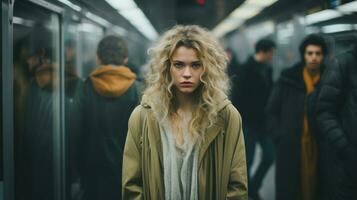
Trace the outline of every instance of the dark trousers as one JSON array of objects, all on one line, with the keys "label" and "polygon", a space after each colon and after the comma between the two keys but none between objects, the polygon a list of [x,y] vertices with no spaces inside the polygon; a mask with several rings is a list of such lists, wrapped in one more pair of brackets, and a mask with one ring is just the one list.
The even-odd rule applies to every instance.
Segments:
[{"label": "dark trousers", "polygon": [[[243,130],[245,138],[246,153],[247,159],[248,181],[249,194],[253,194],[258,192],[261,186],[263,180],[271,165],[273,164],[275,155],[274,149],[274,145],[272,139],[262,130],[251,128],[253,127],[245,126]],[[256,145],[257,143],[261,146],[262,152],[262,156],[259,164],[257,169],[254,174],[251,174],[251,168],[253,163]]]}]

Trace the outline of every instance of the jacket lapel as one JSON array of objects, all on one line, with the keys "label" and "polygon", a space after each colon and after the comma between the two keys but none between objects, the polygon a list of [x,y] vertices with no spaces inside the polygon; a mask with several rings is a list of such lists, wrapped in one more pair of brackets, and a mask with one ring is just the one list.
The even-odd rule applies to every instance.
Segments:
[{"label": "jacket lapel", "polygon": [[204,156],[205,155],[208,148],[215,138],[221,133],[222,133],[223,125],[222,127],[221,123],[216,123],[216,124],[207,129],[202,145],[199,151],[198,160],[198,166],[200,166]]},{"label": "jacket lapel", "polygon": [[152,145],[155,146],[157,150],[159,157],[160,165],[163,166],[163,155],[161,139],[159,125],[155,118],[153,114],[150,109],[150,114],[147,119],[149,123],[148,124],[149,133],[153,134],[154,135],[150,135],[149,138],[153,138],[153,141],[151,142],[155,143]]}]

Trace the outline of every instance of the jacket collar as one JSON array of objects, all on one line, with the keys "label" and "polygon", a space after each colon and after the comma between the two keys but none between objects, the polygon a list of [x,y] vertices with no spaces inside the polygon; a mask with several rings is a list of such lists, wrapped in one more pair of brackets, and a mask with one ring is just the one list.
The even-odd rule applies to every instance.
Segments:
[{"label": "jacket collar", "polygon": [[[306,90],[305,82],[304,81],[303,74],[304,64],[300,62],[282,72],[279,81],[297,88],[301,89]],[[320,67],[320,75],[321,77],[325,69],[325,65],[323,63]],[[315,84],[315,85],[319,83],[319,82]]]},{"label": "jacket collar", "polygon": [[305,85],[303,77],[303,64],[301,63],[297,63],[293,67],[286,69],[288,70],[283,71],[279,80],[279,81],[297,88],[301,89],[305,89]]},{"label": "jacket collar", "polygon": [[[216,137],[223,131],[224,127],[224,122],[225,124],[224,118],[222,115],[218,115],[218,118],[216,123],[207,129],[199,151],[198,160],[199,165],[197,166],[200,166],[204,156],[209,147],[209,146]],[[153,131],[151,133],[158,134],[155,138],[154,142],[158,152],[159,152],[159,157],[161,165],[163,162],[163,158],[162,143],[161,141],[159,124],[154,116],[154,112],[153,114],[148,103],[142,102],[142,106],[147,109],[150,109],[151,115],[147,120],[148,120],[148,129]],[[218,112],[221,113],[220,111],[224,109],[227,105],[231,104],[230,99],[229,101],[227,97],[219,104],[219,108]]]}]

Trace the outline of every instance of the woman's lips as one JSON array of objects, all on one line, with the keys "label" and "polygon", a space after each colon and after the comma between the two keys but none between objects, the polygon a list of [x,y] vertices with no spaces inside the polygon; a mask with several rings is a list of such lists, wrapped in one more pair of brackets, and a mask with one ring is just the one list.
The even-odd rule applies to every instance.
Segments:
[{"label": "woman's lips", "polygon": [[180,85],[182,87],[192,87],[194,84],[191,82],[181,82]]}]

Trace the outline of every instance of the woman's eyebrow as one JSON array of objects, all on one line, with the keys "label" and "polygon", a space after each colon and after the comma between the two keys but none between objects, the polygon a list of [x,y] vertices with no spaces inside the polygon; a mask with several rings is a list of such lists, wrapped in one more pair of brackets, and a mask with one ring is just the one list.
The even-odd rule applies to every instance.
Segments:
[{"label": "woman's eyebrow", "polygon": [[[202,62],[200,60],[195,60],[197,61],[193,61],[189,63],[195,63],[193,64],[200,63]],[[178,60],[174,60],[172,62],[180,63],[184,63],[186,62]]]}]

